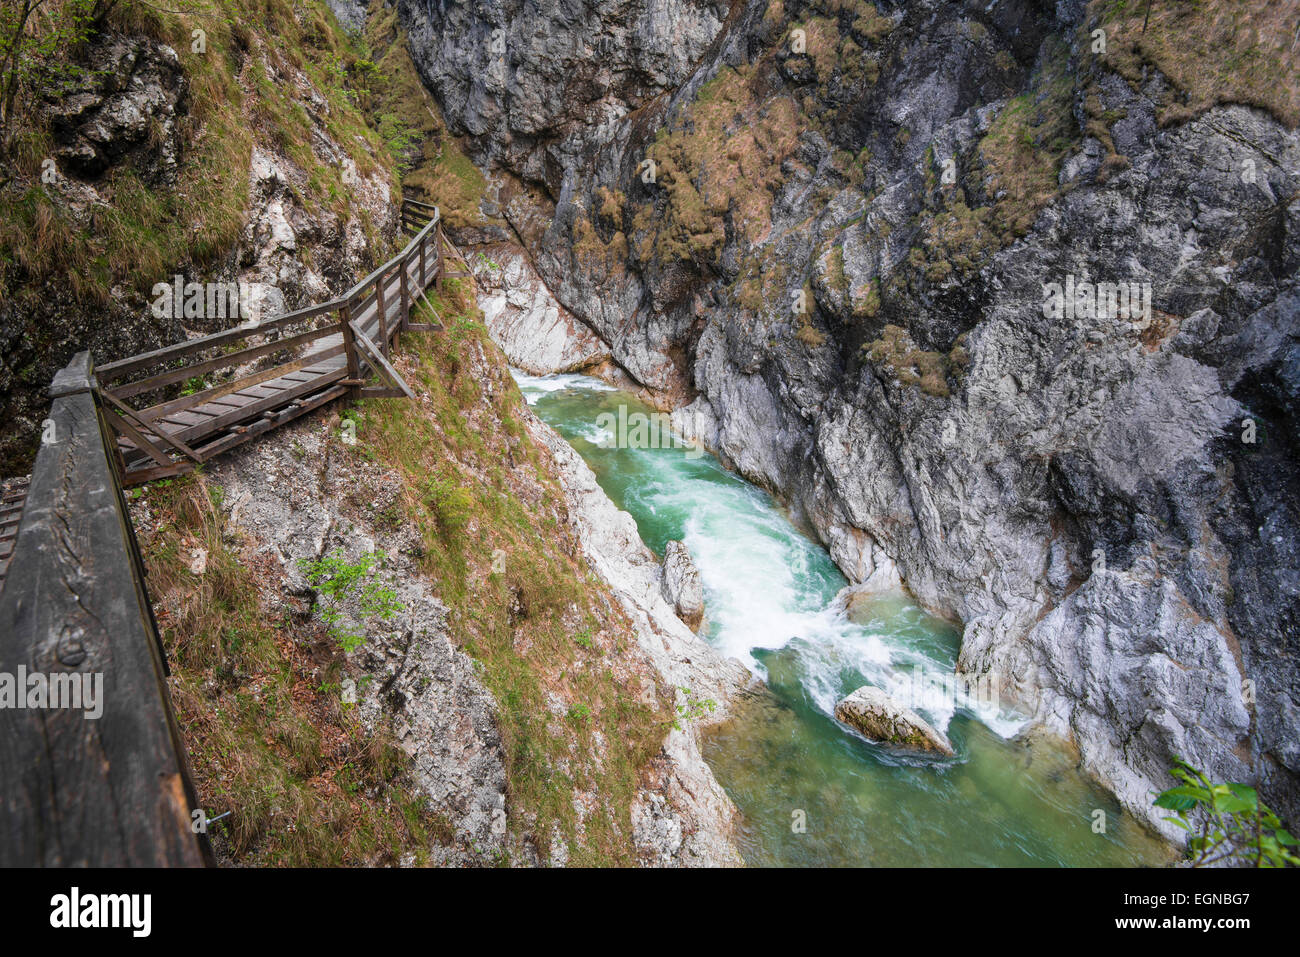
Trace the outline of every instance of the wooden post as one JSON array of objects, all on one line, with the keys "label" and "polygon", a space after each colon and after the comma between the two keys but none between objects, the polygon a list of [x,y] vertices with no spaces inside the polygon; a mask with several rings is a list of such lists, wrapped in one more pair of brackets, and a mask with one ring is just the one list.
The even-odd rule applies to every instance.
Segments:
[{"label": "wooden post", "polygon": [[427,287],[427,270],[426,259],[428,233],[421,238],[420,247],[420,288],[422,293]]},{"label": "wooden post", "polygon": [[[89,352],[81,352],[56,377],[51,388],[53,437],[39,449],[8,576],[0,600],[0,673],[27,675],[25,696],[35,674],[45,677],[47,706],[0,707],[0,866],[199,866],[212,861],[205,838],[191,829],[196,802],[183,746],[168,697],[165,659],[143,577],[143,566],[118,478],[109,456],[110,435],[100,419]],[[60,707],[54,707],[54,687],[60,687]]]},{"label": "wooden post", "polygon": [[362,380],[359,355],[353,332],[351,328],[351,303],[345,303],[340,309],[340,327],[347,361],[348,377],[350,381],[350,391],[353,398],[359,398]]},{"label": "wooden post", "polygon": [[400,273],[401,311],[400,330],[405,331],[409,326],[410,295],[408,285],[409,261],[404,257],[399,267]]},{"label": "wooden post", "polygon": [[442,288],[444,265],[444,254],[442,238],[442,230],[440,221],[433,232],[436,255],[435,269],[436,267],[435,281],[436,287],[440,292]]},{"label": "wooden post", "polygon": [[386,355],[388,352],[388,337],[387,304],[385,290],[387,278],[386,272],[381,272],[375,281],[376,295],[376,303],[378,322],[378,346]]}]

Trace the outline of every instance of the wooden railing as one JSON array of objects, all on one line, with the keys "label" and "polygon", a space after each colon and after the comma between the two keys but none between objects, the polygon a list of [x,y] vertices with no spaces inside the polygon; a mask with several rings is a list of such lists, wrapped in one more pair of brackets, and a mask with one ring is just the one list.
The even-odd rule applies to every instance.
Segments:
[{"label": "wooden railing", "polygon": [[[446,245],[437,208],[406,199],[402,204],[401,225],[411,237],[404,249],[337,298],[261,322],[254,322],[100,366],[97,372],[105,420],[114,433],[118,469],[126,486],[182,473],[264,431],[300,415],[346,392],[358,397],[413,395],[389,361],[393,341],[400,331],[436,328],[430,324],[410,322],[411,309],[431,283],[442,283]],[[376,385],[366,384],[372,374],[382,381]]]},{"label": "wooden railing", "polygon": [[[82,352],[54,379],[47,437],[38,451],[10,569],[0,600],[0,671],[28,695],[35,674],[45,689],[45,702],[27,696],[22,705],[0,708],[0,866],[202,865],[209,858],[206,843],[192,826],[196,803],[182,743],[169,702],[164,654],[144,582],[144,568],[106,439],[111,433],[101,417],[89,352]],[[74,686],[80,707],[56,707],[70,700]],[[53,701],[56,686],[70,697]]]},{"label": "wooden railing", "polygon": [[[122,487],[185,471],[242,442],[340,396],[413,396],[389,360],[393,341],[402,330],[434,330],[438,325],[410,322],[411,309],[444,274],[446,243],[436,207],[408,201],[402,206],[402,227],[412,237],[404,249],[338,298],[254,325],[231,329],[94,368],[89,352],[80,353],[54,380],[47,439],[40,448],[19,519],[5,511],[4,529],[18,528],[0,600],[0,677],[24,695],[0,706],[0,865],[199,865],[211,862],[210,849],[195,824],[202,820],[166,688],[167,665]],[[55,686],[76,697],[77,707],[49,707]],[[45,702],[29,696],[30,675],[45,685]]]}]

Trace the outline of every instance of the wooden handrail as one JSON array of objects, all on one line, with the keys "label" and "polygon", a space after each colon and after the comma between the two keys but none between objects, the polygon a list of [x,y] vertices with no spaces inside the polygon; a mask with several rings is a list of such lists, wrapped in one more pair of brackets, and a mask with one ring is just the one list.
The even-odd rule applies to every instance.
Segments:
[{"label": "wooden handrail", "polygon": [[[417,296],[423,299],[429,283],[441,283],[445,240],[437,207],[402,205],[403,221],[418,217],[424,224],[402,249],[339,297],[260,323],[232,328],[108,364],[99,388],[108,422],[121,439],[124,458],[118,457],[123,483],[130,485],[181,473],[270,425],[293,418],[344,392],[354,396],[410,396],[410,390],[386,361],[397,333],[410,328],[409,311]],[[216,381],[184,396],[169,391],[184,381],[216,376]],[[336,312],[334,321],[314,324],[302,332],[292,327]],[[134,409],[125,400],[145,395],[155,404]],[[373,373],[388,381],[386,386],[366,386],[363,379]],[[275,332],[277,337],[250,345],[241,341]],[[279,354],[291,356],[267,367],[259,361]],[[372,359],[367,344],[374,344],[385,363]],[[355,329],[364,329],[365,344],[358,341]],[[346,356],[346,371],[338,363],[338,356]]]},{"label": "wooden handrail", "polygon": [[[0,672],[46,675],[47,687],[79,685],[74,707],[0,708],[0,827],[0,866],[198,866],[212,862],[206,839],[192,829],[197,804],[182,741],[168,698],[165,657],[144,581],[144,569],[113,460],[116,443],[99,406],[89,352],[82,352],[57,376],[51,389],[53,437],[38,452],[11,566],[0,599]],[[89,689],[98,701],[89,703],[83,695]]]},{"label": "wooden handrail", "polygon": [[[98,372],[101,385],[116,381],[126,375],[155,364],[192,355],[207,348],[225,344],[280,329],[288,325],[339,310],[347,302],[357,314],[359,310],[359,299],[364,291],[398,263],[408,264],[418,247],[423,247],[430,233],[439,228],[440,218],[436,207],[429,207],[435,210],[435,215],[406,245],[403,250],[378,267],[340,297],[292,312],[252,326],[230,329],[178,343],[147,353],[105,364]],[[183,368],[175,370],[173,382],[191,377],[194,373],[185,374]],[[325,327],[322,336],[338,331],[336,327]],[[115,394],[122,396],[122,389],[114,389]],[[137,394],[141,389],[127,394]]]},{"label": "wooden handrail", "polygon": [[290,313],[259,323],[255,326],[241,326],[177,343],[155,350],[106,364],[97,370],[97,376],[101,384],[116,380],[130,373],[157,363],[184,356],[211,347],[277,330],[292,324],[332,312],[338,307],[335,300]]},{"label": "wooden handrail", "polygon": [[[168,696],[166,660],[122,486],[181,474],[249,439],[345,396],[416,397],[388,357],[396,335],[409,328],[411,303],[441,276],[444,238],[437,207],[403,204],[403,218],[428,218],[404,248],[342,296],[256,325],[230,329],[106,364],[98,380],[88,352],[81,352],[51,386],[53,436],[39,450],[0,600],[0,672],[45,676],[47,688],[75,686],[84,695],[83,678],[100,683],[86,707],[0,707],[0,865],[191,866],[213,863],[207,839],[191,825],[201,819],[183,745]],[[124,399],[162,391],[194,376],[244,366],[237,378],[139,410]],[[282,337],[126,381],[122,379],[249,338],[279,331]],[[327,340],[269,368],[259,369],[257,360]],[[338,320],[294,333],[293,326],[337,311]],[[366,385],[373,371],[383,384]],[[387,308],[399,296],[391,322]],[[91,705],[103,711],[87,720]]]}]

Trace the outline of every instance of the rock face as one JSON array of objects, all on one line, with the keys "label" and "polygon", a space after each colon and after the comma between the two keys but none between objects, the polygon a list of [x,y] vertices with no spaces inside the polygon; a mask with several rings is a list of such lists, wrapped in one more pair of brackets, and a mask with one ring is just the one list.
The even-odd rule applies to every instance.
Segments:
[{"label": "rock face", "polygon": [[[394,505],[401,482],[375,465],[357,465],[331,451],[327,423],[307,420],[261,442],[252,443],[215,462],[208,477],[222,487],[230,527],[255,542],[256,549],[273,557],[285,572],[290,593],[311,594],[311,588],[297,562],[341,549],[350,562],[368,551],[381,552],[402,614],[380,627],[372,620],[366,628],[367,642],[356,654],[358,672],[371,677],[357,690],[357,704],[363,724],[373,730],[381,718],[390,718],[401,747],[411,756],[415,784],[453,828],[461,845],[476,846],[489,858],[503,850],[507,833],[505,753],[496,717],[497,704],[476,673],[474,661],[451,643],[445,624],[447,611],[411,558],[419,546],[419,533],[410,525],[383,528],[364,522],[346,504],[360,487],[378,510]],[[474,859],[453,848],[444,864],[471,863]]]},{"label": "rock face", "polygon": [[[1300,136],[1272,113],[1230,104],[1171,114],[1181,96],[1155,67],[1133,71],[1087,51],[1095,11],[1087,3],[963,2],[737,4],[717,36],[699,7],[681,13],[682,51],[649,83],[642,49],[623,45],[558,77],[581,29],[628,36],[651,5],[615,10],[593,0],[569,18],[510,20],[504,80],[488,77],[486,43],[460,44],[453,36],[489,37],[505,8],[434,12],[401,3],[419,67],[480,158],[540,188],[541,198],[506,205],[554,296],[607,342],[615,362],[671,406],[683,434],[704,439],[728,465],[791,503],[853,582],[898,576],[927,607],[965,623],[959,669],[998,680],[1003,696],[1078,745],[1085,765],[1153,826],[1164,827],[1149,803],[1177,753],[1217,779],[1252,781],[1289,821],[1300,820],[1300,661],[1294,650],[1300,611],[1300,418]],[[1126,316],[1104,309],[1045,307],[1048,288],[1104,283],[1150,284],[1149,310]],[[791,51],[790,30],[808,25],[811,55]],[[623,117],[621,111],[649,91],[666,94]],[[658,158],[659,178],[645,181],[645,158]]]},{"label": "rock face", "polygon": [[426,82],[442,102],[455,132],[471,135],[476,159],[488,165],[504,165],[558,193],[567,171],[618,129],[618,122],[647,101],[681,84],[721,29],[728,5],[714,0],[598,0],[576,4],[552,0],[524,4],[523,0],[495,0],[473,5],[436,4],[398,0],[398,12],[407,29],[413,57]]},{"label": "rock face", "polygon": [[740,816],[702,757],[699,732],[726,717],[729,703],[748,686],[752,678],[741,663],[721,656],[682,622],[660,592],[661,571],[653,553],[642,543],[633,517],[617,508],[597,483],[593,472],[567,442],[533,415],[526,417],[530,433],[553,455],[568,502],[570,516],[592,568],[610,586],[634,624],[639,644],[664,682],[675,688],[678,706],[686,705],[683,689],[689,689],[699,699],[712,699],[718,706],[704,719],[680,722],[667,733],[660,760],[652,763],[651,780],[635,798],[631,812],[635,839],[646,863],[667,866],[732,866],[744,863],[733,841]]},{"label": "rock face", "polygon": [[663,579],[662,592],[666,600],[672,604],[679,617],[691,627],[698,630],[703,619],[704,607],[704,594],[698,571],[685,544],[680,541],[670,541],[666,544],[663,565]]},{"label": "rock face", "polygon": [[904,707],[882,690],[869,686],[862,686],[837,703],[835,709],[835,718],[855,728],[873,741],[902,750],[929,752],[950,756],[954,754],[951,744],[946,737],[913,711]]},{"label": "rock face", "polygon": [[554,299],[549,290],[535,272],[524,253],[516,247],[493,247],[487,254],[493,266],[476,270],[476,280],[480,289],[478,302],[491,335],[513,365],[529,373],[540,375],[589,369],[609,360],[610,351],[601,339]]},{"label": "rock face", "polygon": [[93,179],[111,167],[130,159],[142,181],[152,185],[174,181],[181,147],[178,125],[187,110],[187,84],[177,54],[171,47],[133,37],[111,36],[92,47],[86,73],[73,81],[75,87],[50,104],[50,117],[59,159],[64,167],[76,175]]}]

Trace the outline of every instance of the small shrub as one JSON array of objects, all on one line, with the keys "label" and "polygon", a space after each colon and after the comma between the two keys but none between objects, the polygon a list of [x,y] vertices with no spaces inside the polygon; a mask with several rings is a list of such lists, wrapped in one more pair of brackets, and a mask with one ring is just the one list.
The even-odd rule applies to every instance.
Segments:
[{"label": "small shrub", "polygon": [[463,529],[468,522],[474,508],[474,500],[469,491],[454,484],[451,480],[438,476],[434,476],[424,480],[422,502],[433,514],[441,531],[448,534],[453,534]]},{"label": "small shrub", "polygon": [[337,549],[317,560],[301,559],[298,564],[324,601],[320,616],[329,626],[330,633],[344,651],[354,651],[365,642],[365,633],[356,633],[343,624],[343,605],[351,598],[358,600],[361,616],[390,620],[402,609],[394,591],[379,581],[369,578],[380,557],[375,552],[365,553],[356,563],[348,562],[342,549]]},{"label": "small shrub", "polygon": [[1300,865],[1296,850],[1298,842],[1282,825],[1276,814],[1260,802],[1255,788],[1239,783],[1212,784],[1204,774],[1180,758],[1170,774],[1183,783],[1160,794],[1153,803],[1156,807],[1174,811],[1176,816],[1164,818],[1189,833],[1188,850],[1193,868],[1219,863],[1242,863],[1257,867],[1283,867]]},{"label": "small shrub", "polygon": [[684,723],[702,718],[715,711],[717,706],[715,700],[697,697],[692,690],[686,687],[678,687],[685,699],[685,703],[676,707],[677,717],[671,724],[674,729],[681,730]]}]

